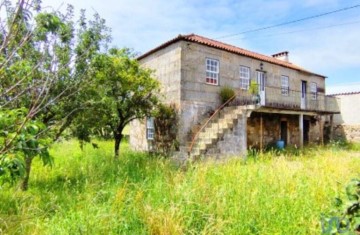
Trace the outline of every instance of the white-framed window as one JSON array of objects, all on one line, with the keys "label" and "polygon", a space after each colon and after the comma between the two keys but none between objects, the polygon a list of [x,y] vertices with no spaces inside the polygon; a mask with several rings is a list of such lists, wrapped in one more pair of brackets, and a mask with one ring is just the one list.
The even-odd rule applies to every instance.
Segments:
[{"label": "white-framed window", "polygon": [[146,136],[148,140],[153,140],[154,138],[155,131],[154,122],[154,118],[152,117],[147,117],[146,120]]},{"label": "white-framed window", "polygon": [[288,96],[289,94],[289,77],[287,76],[282,75],[281,78],[281,94],[285,96]]},{"label": "white-framed window", "polygon": [[311,98],[312,100],[316,100],[317,98],[317,84],[313,82],[311,82],[310,85],[310,92]]},{"label": "white-framed window", "polygon": [[206,83],[216,85],[218,85],[219,75],[219,61],[214,59],[207,58],[206,61]]},{"label": "white-framed window", "polygon": [[240,66],[240,88],[243,89],[247,90],[249,89],[250,79],[250,68],[245,66]]}]

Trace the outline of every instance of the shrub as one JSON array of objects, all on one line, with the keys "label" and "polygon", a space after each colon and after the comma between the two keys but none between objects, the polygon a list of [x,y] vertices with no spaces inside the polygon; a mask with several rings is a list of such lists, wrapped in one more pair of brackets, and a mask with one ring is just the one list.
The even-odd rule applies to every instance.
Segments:
[{"label": "shrub", "polygon": [[259,90],[259,87],[257,82],[253,80],[252,79],[250,83],[249,92],[250,94],[257,95]]},{"label": "shrub", "polygon": [[172,151],[178,151],[179,146],[177,139],[178,121],[176,109],[175,105],[173,104],[168,105],[160,104],[155,114],[154,124],[155,126],[155,139],[154,146],[156,152],[165,156],[169,154]]},{"label": "shrub", "polygon": [[233,99],[235,95],[235,91],[230,87],[229,86],[225,86],[221,88],[220,93],[220,97],[222,104],[226,103],[228,100]]},{"label": "shrub", "polygon": [[360,234],[360,179],[354,179],[346,186],[346,196],[342,198],[339,197],[335,198],[335,205],[336,209],[332,211],[331,217],[326,218],[322,218],[322,232],[326,234],[333,234],[349,232],[347,234],[351,232],[356,232],[356,234]]}]

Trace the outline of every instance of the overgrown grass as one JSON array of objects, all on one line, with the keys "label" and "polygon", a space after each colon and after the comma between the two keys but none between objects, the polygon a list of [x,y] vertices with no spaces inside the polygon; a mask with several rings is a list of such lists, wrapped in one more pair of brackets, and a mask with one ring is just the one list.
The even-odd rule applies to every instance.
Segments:
[{"label": "overgrown grass", "polygon": [[52,169],[42,167],[40,162],[36,160],[30,182],[30,190],[22,193],[18,188],[3,188],[0,192],[0,233],[7,234],[321,234],[320,219],[321,213],[327,213],[331,208],[334,197],[343,190],[344,185],[352,178],[359,177],[360,155],[358,144],[349,149],[334,145],[327,148],[311,148],[305,151],[298,151],[293,154],[286,153],[265,153],[250,158],[246,161],[235,159],[223,163],[205,162],[188,165],[186,169],[177,167],[168,160],[130,151],[125,143],[122,147],[122,156],[118,162],[113,162],[111,142],[99,142],[100,149],[94,149],[88,144],[82,153],[74,140],[55,145],[52,149],[52,153],[55,158],[55,165]]}]

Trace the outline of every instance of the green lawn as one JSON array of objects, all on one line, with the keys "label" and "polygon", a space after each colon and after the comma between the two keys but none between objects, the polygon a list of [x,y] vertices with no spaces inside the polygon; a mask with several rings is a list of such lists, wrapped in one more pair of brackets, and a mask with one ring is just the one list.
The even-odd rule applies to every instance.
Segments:
[{"label": "green lawn", "polygon": [[235,159],[222,163],[204,162],[178,168],[168,160],[129,151],[126,142],[122,146],[122,155],[118,162],[114,162],[112,156],[113,147],[111,142],[98,142],[100,149],[94,149],[88,144],[82,153],[74,140],[55,145],[51,151],[55,160],[53,168],[43,167],[39,161],[35,161],[28,191],[23,193],[17,188],[0,188],[0,234],[228,234],[321,234],[320,217],[322,212],[326,213],[330,211],[334,197],[341,193],[349,180],[359,176],[360,168],[360,150],[342,150],[338,147],[313,148],[297,155],[277,156],[270,153],[246,161]]}]

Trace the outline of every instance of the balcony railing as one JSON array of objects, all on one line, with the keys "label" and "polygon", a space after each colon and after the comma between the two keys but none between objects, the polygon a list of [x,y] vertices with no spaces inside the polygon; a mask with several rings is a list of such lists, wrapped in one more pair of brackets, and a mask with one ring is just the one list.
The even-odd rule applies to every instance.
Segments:
[{"label": "balcony railing", "polygon": [[236,97],[229,105],[233,106],[236,105],[245,105],[256,104],[265,107],[285,109],[294,110],[299,110],[321,112],[339,112],[340,110],[339,103],[335,97],[327,96],[323,93],[319,92],[315,93],[304,93],[300,91],[279,88],[277,87],[265,87],[264,91],[260,91],[255,93],[250,93],[249,90],[242,90],[238,91]]},{"label": "balcony railing", "polygon": [[332,112],[336,112],[339,113],[340,111],[341,106],[340,103],[340,99],[336,97],[330,96],[325,96],[325,103],[326,111]]}]

